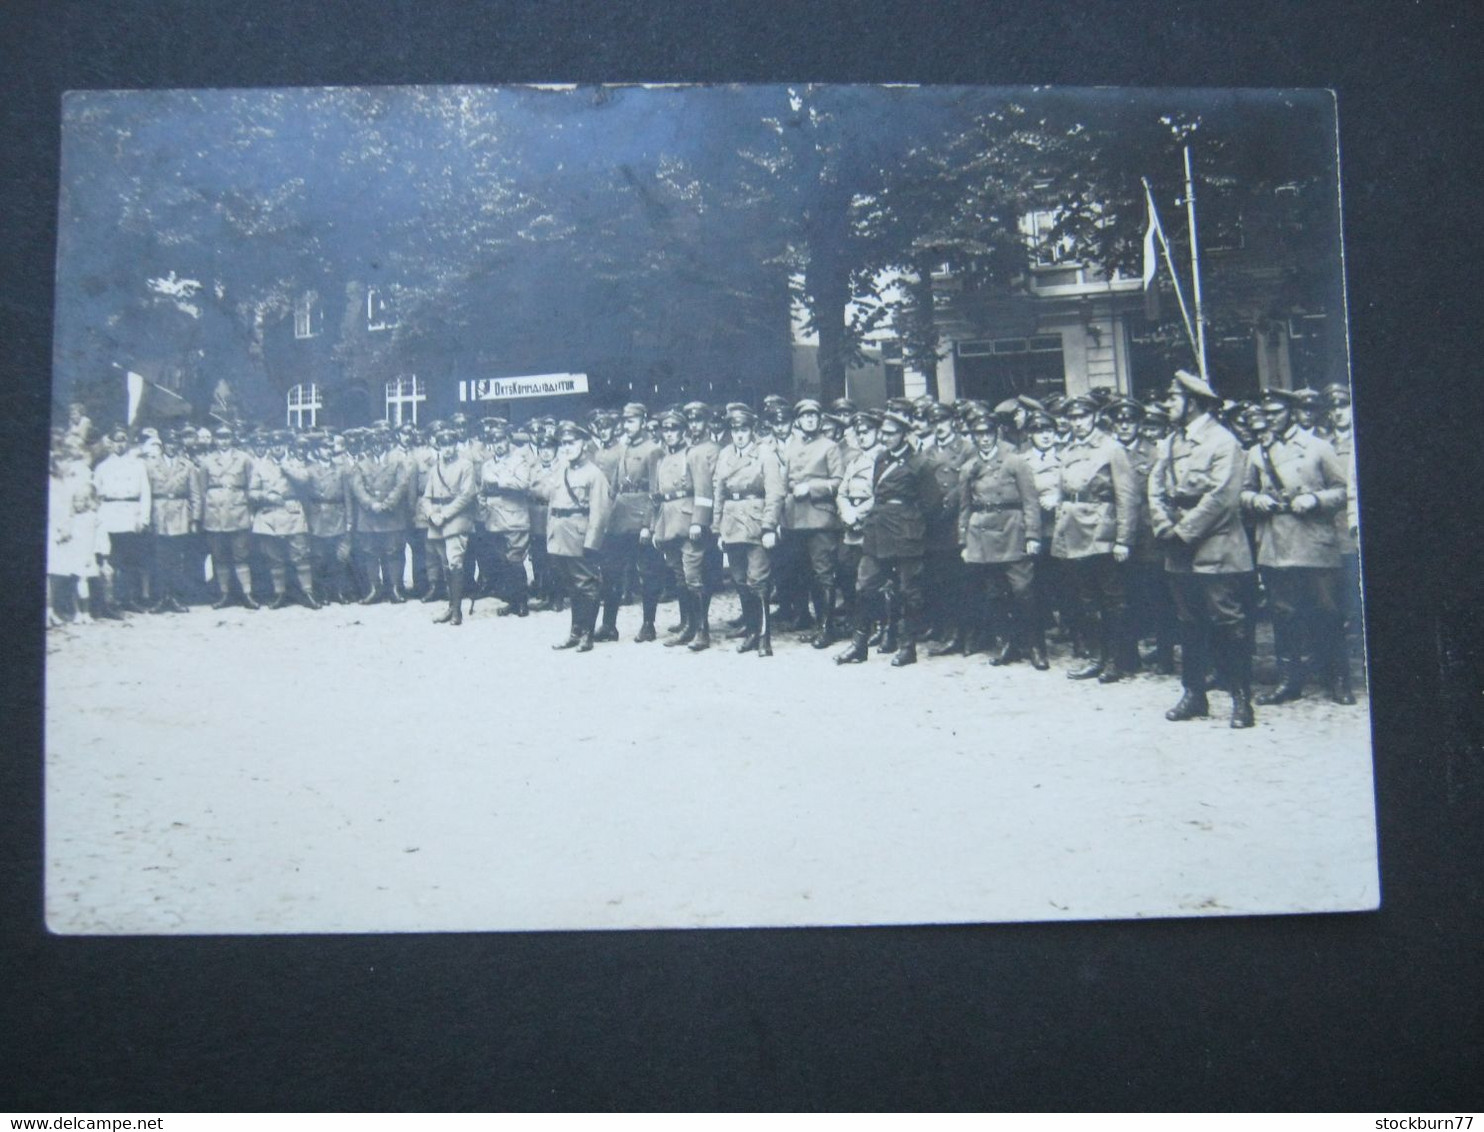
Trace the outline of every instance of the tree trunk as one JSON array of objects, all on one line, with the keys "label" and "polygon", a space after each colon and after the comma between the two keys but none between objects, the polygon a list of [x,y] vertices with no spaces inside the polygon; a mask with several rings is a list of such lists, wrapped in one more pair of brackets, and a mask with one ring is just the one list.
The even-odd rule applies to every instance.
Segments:
[{"label": "tree trunk", "polygon": [[905,361],[923,374],[926,381],[926,393],[935,399],[939,397],[938,367],[940,338],[935,320],[935,303],[932,277],[933,257],[922,256],[915,265],[915,274],[910,283],[912,325],[906,338]]}]

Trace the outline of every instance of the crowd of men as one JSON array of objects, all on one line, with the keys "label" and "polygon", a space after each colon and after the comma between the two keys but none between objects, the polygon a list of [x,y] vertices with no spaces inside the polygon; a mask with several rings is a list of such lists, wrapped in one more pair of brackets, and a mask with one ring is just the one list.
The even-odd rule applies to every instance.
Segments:
[{"label": "crowd of men", "polygon": [[713,647],[712,597],[734,587],[742,613],[726,627],[739,652],[771,657],[775,628],[822,650],[844,641],[835,663],[864,663],[874,646],[899,667],[930,657],[988,652],[991,664],[1049,669],[1047,633],[1066,643],[1069,679],[1114,683],[1146,667],[1171,675],[1179,643],[1183,692],[1167,719],[1207,717],[1212,686],[1231,695],[1233,727],[1252,727],[1254,623],[1263,608],[1272,623],[1279,682],[1254,702],[1272,706],[1300,698],[1312,676],[1335,703],[1354,704],[1347,630],[1359,611],[1349,389],[1267,391],[1257,402],[1225,402],[1204,379],[1179,370],[1158,404],[1106,393],[1002,402],[891,399],[883,409],[768,396],[761,405],[685,403],[652,415],[643,404],[593,411],[582,421],[449,418],[429,426],[288,430],[114,428],[96,443],[79,409],[52,440],[49,622],[185,611],[196,601],[250,608],[420,600],[444,605],[434,621],[456,627],[481,598],[499,599],[499,616],[568,609],[569,633],[553,647],[581,652],[619,638],[619,609],[635,598],[641,617],[634,642],[656,642],[658,605],[673,596],[681,614],[663,644],[699,652]]}]

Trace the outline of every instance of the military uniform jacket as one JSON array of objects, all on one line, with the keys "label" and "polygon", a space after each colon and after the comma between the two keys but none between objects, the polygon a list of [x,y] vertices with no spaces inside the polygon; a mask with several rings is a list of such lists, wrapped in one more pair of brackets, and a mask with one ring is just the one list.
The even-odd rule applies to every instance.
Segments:
[{"label": "military uniform jacket", "polygon": [[402,460],[389,455],[384,457],[366,456],[356,463],[350,473],[352,495],[356,504],[356,529],[367,532],[395,532],[408,528],[406,499],[410,484],[409,471]]},{"label": "military uniform jacket", "polygon": [[236,449],[213,450],[203,455],[200,464],[205,491],[202,525],[204,531],[225,533],[250,530],[251,514],[247,494],[253,465],[246,453]]},{"label": "military uniform jacket", "polygon": [[621,440],[608,458],[611,469],[609,473],[613,502],[610,529],[614,534],[634,534],[645,527],[649,518],[652,490],[651,483],[653,466],[661,453],[660,446],[647,438],[631,444],[626,440]]},{"label": "military uniform jacket", "polygon": [[500,457],[491,456],[485,460],[478,473],[479,521],[483,528],[493,533],[530,531],[530,491],[532,484],[532,469],[527,458],[512,449]]},{"label": "military uniform jacket", "polygon": [[873,502],[863,521],[862,553],[877,559],[915,558],[924,555],[928,515],[941,506],[941,492],[930,460],[907,445],[899,453],[889,453],[879,445],[874,449]]},{"label": "military uniform jacket", "polygon": [[179,536],[191,533],[191,524],[200,520],[205,509],[201,473],[191,461],[182,455],[170,457],[161,454],[146,461],[146,472],[149,480],[151,501],[151,528],[156,535]]},{"label": "military uniform jacket", "polygon": [[403,513],[402,529],[411,527],[416,520],[419,503],[423,495],[423,486],[421,479],[423,465],[416,448],[406,448],[398,445],[391,448],[387,455],[387,459],[399,461],[406,470],[407,484],[402,503]]},{"label": "military uniform jacket", "polygon": [[348,533],[351,523],[351,501],[347,470],[344,464],[337,460],[311,460],[306,467],[306,477],[302,492],[309,535],[321,538],[335,538]]},{"label": "military uniform jacket", "polygon": [[847,462],[837,494],[837,509],[845,529],[843,540],[846,544],[857,546],[861,545],[863,534],[862,524],[874,501],[874,481],[876,448],[863,451],[858,450],[851,460]]},{"label": "military uniform jacket", "polygon": [[1313,494],[1319,507],[1302,515],[1286,510],[1269,514],[1255,512],[1258,566],[1277,567],[1339,568],[1340,546],[1334,518],[1346,510],[1346,470],[1330,444],[1313,433],[1292,426],[1284,436],[1253,449],[1241,498],[1243,506],[1250,509],[1258,495],[1267,494],[1286,506],[1299,495]]},{"label": "military uniform jacket", "polygon": [[1095,431],[1088,439],[1071,441],[1060,453],[1059,499],[1051,551],[1054,557],[1069,559],[1111,553],[1115,544],[1133,548],[1139,515],[1133,477],[1124,448],[1109,435]]},{"label": "military uniform jacket", "polygon": [[999,443],[987,457],[976,452],[963,467],[961,478],[960,535],[967,562],[993,564],[1013,562],[1024,558],[1026,541],[1041,539],[1041,510],[1032,472],[1024,457]]},{"label": "military uniform jacket", "polygon": [[[934,437],[932,447],[922,453],[932,466],[939,488],[942,501],[938,509],[928,517],[927,541],[930,546],[942,549],[952,549],[962,545],[961,514],[963,498],[962,474],[969,461],[977,456],[973,444],[957,436],[946,444],[940,444]],[[1006,450],[1002,443],[999,449]]]},{"label": "military uniform jacket", "polygon": [[107,533],[131,533],[149,529],[151,514],[151,489],[144,460],[136,455],[127,453],[122,455],[108,455],[93,468],[93,482],[99,501],[98,530]]},{"label": "military uniform jacket", "polygon": [[[424,486],[422,511],[428,519],[428,538],[438,540],[471,533],[475,524],[480,475],[468,460],[457,456],[450,464],[438,459],[427,472]],[[435,514],[442,519],[440,523],[432,522]]]},{"label": "military uniform jacket", "polygon": [[693,509],[690,523],[706,528],[712,527],[715,511],[715,470],[722,447],[715,440],[708,439],[690,444],[686,451],[686,460],[694,490]]},{"label": "military uniform jacket", "polygon": [[1157,455],[1157,442],[1140,437],[1130,445],[1124,446],[1136,487],[1136,502],[1138,517],[1132,557],[1140,561],[1162,561],[1163,554],[1154,537],[1147,497],[1148,480]]},{"label": "military uniform jacket", "polygon": [[287,460],[282,463],[269,457],[254,463],[248,493],[253,509],[251,529],[254,534],[280,536],[308,534],[308,525],[304,503],[300,494],[308,480],[307,468],[299,462]]},{"label": "military uniform jacket", "polygon": [[409,466],[411,475],[409,488],[413,501],[413,526],[417,528],[428,528],[427,516],[426,479],[431,469],[439,460],[437,449],[429,445],[420,445],[410,450],[411,460]]},{"label": "military uniform jacket", "polygon": [[1054,513],[1060,500],[1060,457],[1055,447],[1042,451],[1032,444],[1020,451],[1032,472],[1044,519],[1054,520]]},{"label": "military uniform jacket", "polygon": [[1334,432],[1330,442],[1346,473],[1345,480],[1347,492],[1346,506],[1336,510],[1335,521],[1338,543],[1342,555],[1353,555],[1358,553],[1358,544],[1350,533],[1350,527],[1359,525],[1352,521],[1350,504],[1354,496],[1354,472],[1353,431]]},{"label": "military uniform jacket", "polygon": [[[646,525],[651,531],[654,542],[659,543],[687,537],[695,512],[697,490],[692,472],[690,450],[683,448],[676,451],[662,453],[655,464],[652,476],[654,492],[651,498],[651,510]],[[708,486],[706,498],[710,499]]]},{"label": "military uniform jacket", "polygon": [[548,465],[541,464],[538,459],[531,472],[531,503],[528,509],[533,548],[537,543],[544,549],[548,525],[548,504],[556,485],[561,482],[562,463],[557,459]]},{"label": "military uniform jacket", "polygon": [[[845,469],[836,442],[819,433],[810,439],[799,433],[793,433],[783,444],[781,450],[785,476],[784,528],[803,530],[834,530],[841,526],[834,499]],[[793,491],[801,485],[807,485],[808,495],[804,498],[796,498]]]},{"label": "military uniform jacket", "polygon": [[760,544],[763,533],[777,531],[782,518],[784,489],[782,468],[774,452],[766,450],[758,440],[739,451],[734,444],[728,446],[719,453],[715,470],[715,528],[722,542],[728,544]]},{"label": "military uniform jacket", "polygon": [[1245,459],[1237,439],[1209,414],[1203,414],[1185,428],[1176,428],[1158,443],[1156,461],[1149,478],[1147,499],[1156,538],[1172,531],[1178,542],[1166,545],[1165,562],[1167,572],[1221,574],[1251,572],[1253,565],[1250,545],[1241,521],[1241,494]]},{"label": "military uniform jacket", "polygon": [[565,557],[582,557],[585,551],[595,551],[600,548],[607,531],[612,509],[611,493],[608,478],[592,460],[585,460],[574,466],[558,465],[552,477],[547,536],[547,549],[550,554]]}]

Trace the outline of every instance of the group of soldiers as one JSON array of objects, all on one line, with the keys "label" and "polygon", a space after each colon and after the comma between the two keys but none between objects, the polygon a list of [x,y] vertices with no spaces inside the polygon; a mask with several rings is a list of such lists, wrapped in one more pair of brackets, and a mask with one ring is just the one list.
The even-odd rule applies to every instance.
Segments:
[{"label": "group of soldiers", "polygon": [[729,627],[740,651],[771,657],[775,627],[800,632],[816,650],[847,642],[836,663],[863,663],[874,645],[898,667],[929,657],[989,651],[991,663],[1048,669],[1047,630],[1061,634],[1074,658],[1066,677],[1112,684],[1147,666],[1171,674],[1178,642],[1184,695],[1166,717],[1177,721],[1209,715],[1208,687],[1231,694],[1233,727],[1252,726],[1253,623],[1262,600],[1272,621],[1279,683],[1255,702],[1276,705],[1301,697],[1312,674],[1336,703],[1354,704],[1346,630],[1358,606],[1349,389],[1265,392],[1257,402],[1227,403],[1200,377],[1178,370],[1158,404],[1105,393],[1001,403],[894,398],[882,409],[769,396],[760,405],[684,403],[652,415],[642,403],[592,411],[584,420],[482,418],[335,430],[113,429],[95,446],[78,414],[53,438],[50,617],[179,611],[208,596],[216,607],[444,602],[436,622],[458,626],[480,597],[500,598],[500,616],[569,608],[569,634],[553,647],[583,652],[619,637],[618,612],[631,596],[641,608],[636,643],[656,641],[658,605],[673,595],[681,613],[665,644],[698,652],[712,647],[711,598],[731,583],[742,610]]}]

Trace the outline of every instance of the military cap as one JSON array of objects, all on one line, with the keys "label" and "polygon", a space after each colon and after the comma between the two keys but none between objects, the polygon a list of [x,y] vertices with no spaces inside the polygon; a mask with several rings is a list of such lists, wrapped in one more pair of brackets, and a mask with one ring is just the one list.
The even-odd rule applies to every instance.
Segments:
[{"label": "military cap", "polygon": [[1132,398],[1120,397],[1111,401],[1103,410],[1104,416],[1111,420],[1128,421],[1141,421],[1144,415],[1142,406]]},{"label": "military cap", "polygon": [[658,418],[658,424],[661,429],[681,429],[685,427],[686,419],[682,413],[673,409],[664,411]]},{"label": "military cap", "polygon": [[1209,383],[1199,376],[1183,369],[1177,369],[1173,376],[1173,382],[1179,384],[1187,393],[1209,401],[1220,402],[1221,398],[1214,390]]},{"label": "military cap", "polygon": [[631,402],[624,405],[622,409],[621,415],[623,419],[643,419],[647,418],[648,414],[647,408],[644,404],[637,402]]},{"label": "military cap", "polygon": [[224,425],[217,428],[213,434],[216,439],[226,439],[231,440],[235,438],[235,434],[232,428]]},{"label": "military cap", "polygon": [[1043,402],[1034,397],[1023,393],[1017,395],[1016,400],[1020,406],[1028,411],[1044,411],[1045,409]]},{"label": "military cap", "polygon": [[1318,406],[1322,399],[1322,395],[1317,391],[1307,386],[1293,391],[1293,396],[1296,402],[1308,406]]},{"label": "military cap", "polygon": [[972,433],[983,431],[998,431],[1002,422],[1000,414],[976,412],[968,418],[967,430]]},{"label": "military cap", "polygon": [[1077,395],[1069,397],[1061,404],[1061,413],[1068,417],[1090,415],[1098,411],[1098,403],[1090,396]]},{"label": "military cap", "polygon": [[1351,405],[1351,392],[1348,385],[1339,382],[1328,385],[1323,392],[1325,399],[1330,406]]},{"label": "military cap", "polygon": [[776,403],[765,405],[762,415],[771,422],[782,423],[790,421],[793,415],[789,405],[785,403]]},{"label": "military cap", "polygon": [[450,420],[453,424],[458,425],[466,424],[468,420],[467,414],[461,411],[455,411],[451,416]]},{"label": "military cap", "polygon": [[605,408],[601,408],[594,411],[592,415],[592,420],[595,426],[600,426],[616,424],[620,418],[620,414],[616,410]]},{"label": "military cap", "polygon": [[564,420],[558,423],[556,431],[556,438],[559,442],[584,441],[591,439],[591,433],[576,422],[569,420]]},{"label": "military cap", "polygon": [[495,439],[503,439],[509,437],[510,431],[508,422],[500,418],[486,418],[481,422],[483,434],[488,438]]},{"label": "military cap", "polygon": [[774,393],[763,396],[761,404],[764,413],[780,407],[787,408],[788,404],[787,399],[778,394]]},{"label": "military cap", "polygon": [[405,433],[410,433],[414,434],[418,432],[416,424],[410,421],[406,421],[399,424],[396,431],[400,434]]},{"label": "military cap", "polygon": [[1027,431],[1032,432],[1054,430],[1056,426],[1055,418],[1049,413],[1034,411],[1028,414],[1026,425]]},{"label": "military cap", "polygon": [[1265,407],[1271,405],[1278,408],[1291,408],[1302,400],[1297,393],[1279,388],[1270,388],[1263,391],[1260,403]]},{"label": "military cap", "polygon": [[934,424],[955,419],[956,414],[952,406],[936,402],[934,402],[926,408],[926,414],[929,421]]},{"label": "military cap", "polygon": [[879,429],[884,415],[880,410],[869,408],[856,410],[852,417],[852,425],[858,429],[863,425],[872,429]]},{"label": "military cap", "polygon": [[728,404],[726,412],[727,422],[732,427],[750,427],[756,423],[756,415],[750,407],[741,403],[734,402]]},{"label": "military cap", "polygon": [[802,398],[793,407],[793,412],[796,416],[808,412],[812,412],[821,415],[823,411],[821,403],[817,400],[812,398]]},{"label": "military cap", "polygon": [[882,415],[882,427],[887,423],[893,423],[906,432],[910,432],[914,423],[911,417],[893,409],[888,409]]},{"label": "military cap", "polygon": [[160,440],[160,433],[155,427],[146,427],[141,429],[139,434],[141,439],[146,440],[152,439],[155,440]]},{"label": "military cap", "polygon": [[434,442],[437,447],[452,446],[456,446],[459,442],[461,438],[458,432],[452,429],[444,428],[435,432],[434,437]]},{"label": "military cap", "polygon": [[1053,415],[1057,414],[1061,411],[1066,399],[1066,395],[1061,393],[1055,393],[1045,399],[1043,403],[1045,411]]},{"label": "military cap", "polygon": [[930,394],[924,393],[910,400],[915,411],[925,411],[933,405],[937,403],[937,399]]},{"label": "military cap", "polygon": [[843,396],[832,401],[830,407],[831,411],[849,418],[855,413],[856,409],[855,403],[848,397]]},{"label": "military cap", "polygon": [[538,449],[547,448],[555,448],[558,443],[556,433],[557,429],[553,428],[549,430],[543,429],[538,432],[536,438],[536,446]]},{"label": "military cap", "polygon": [[377,432],[391,432],[392,428],[391,422],[386,418],[381,418],[372,422],[371,429]]},{"label": "military cap", "polygon": [[886,405],[886,411],[894,412],[906,417],[911,417],[914,411],[914,405],[911,399],[903,397],[888,398]]}]

